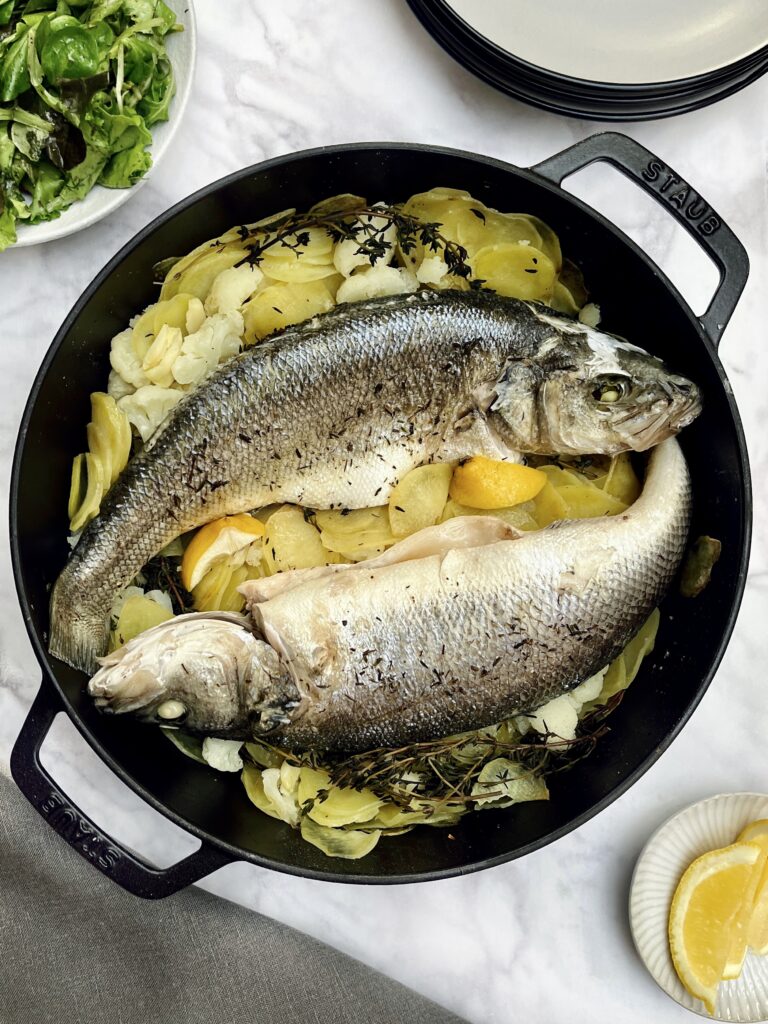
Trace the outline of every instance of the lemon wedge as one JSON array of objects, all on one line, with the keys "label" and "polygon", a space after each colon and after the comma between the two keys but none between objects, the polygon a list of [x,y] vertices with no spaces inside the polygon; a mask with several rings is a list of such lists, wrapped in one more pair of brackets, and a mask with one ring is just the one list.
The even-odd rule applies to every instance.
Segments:
[{"label": "lemon wedge", "polygon": [[[758,820],[745,827],[737,838],[736,843],[748,842],[759,847],[760,855],[754,865],[743,898],[741,912],[723,974],[723,980],[736,979],[741,973],[748,945],[757,950],[761,942],[763,947],[768,944],[768,937],[765,933],[768,926],[768,890],[765,883],[768,860],[768,820]],[[765,906],[761,907],[761,892]],[[754,943],[749,937],[753,933]]]},{"label": "lemon wedge", "polygon": [[751,950],[760,955],[768,955],[768,819],[754,821],[744,829],[738,838],[738,842],[748,842],[759,845],[764,852],[759,864],[760,870],[756,881],[747,929],[746,941]]},{"label": "lemon wedge", "polygon": [[718,983],[722,978],[730,951],[738,940],[744,896],[751,880],[753,867],[761,855],[760,846],[750,843],[737,842],[733,845],[706,853],[694,860],[682,876],[673,897],[669,919],[669,938],[671,955],[678,976],[688,992],[703,1002],[709,1013],[714,1014]]},{"label": "lemon wedge", "polygon": [[198,530],[184,552],[181,568],[182,583],[188,591],[192,591],[214,565],[238,555],[245,554],[248,548],[255,544],[260,545],[265,533],[265,528],[262,522],[247,514],[239,514],[214,520]]}]

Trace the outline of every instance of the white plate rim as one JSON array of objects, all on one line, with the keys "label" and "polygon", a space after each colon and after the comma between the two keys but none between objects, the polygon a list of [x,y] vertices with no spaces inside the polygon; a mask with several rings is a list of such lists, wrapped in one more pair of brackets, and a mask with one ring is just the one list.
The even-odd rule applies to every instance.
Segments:
[{"label": "white plate rim", "polygon": [[[639,904],[645,893],[637,891],[641,883],[641,872],[650,855],[655,852],[664,840],[679,834],[679,824],[687,818],[701,817],[705,811],[718,805],[721,810],[741,803],[763,808],[744,813],[742,829],[750,820],[768,817],[768,792],[740,791],[739,792],[714,794],[679,809],[660,824],[644,844],[635,864],[629,886],[628,911],[630,930],[637,954],[658,987],[683,1008],[707,1020],[724,1021],[733,1024],[756,1024],[768,1020],[768,979],[762,994],[765,1008],[761,1016],[710,1015],[699,1000],[689,995],[682,985],[671,963],[667,934],[668,906],[680,875],[671,876],[671,890],[667,900],[661,933],[657,933],[657,949],[662,943],[667,953],[668,967],[664,977],[649,962],[652,951],[638,935],[643,919]],[[735,841],[737,830],[724,840],[717,838],[712,839],[712,849]],[[697,847],[691,851],[686,865],[702,852]],[[754,957],[754,961],[761,962],[768,968],[768,957]],[[739,985],[735,980],[724,984],[730,987]],[[748,960],[754,956],[748,953]]]},{"label": "white plate rim", "polygon": [[[108,189],[97,184],[83,200],[78,200],[57,218],[37,224],[19,224],[16,242],[11,246],[9,251],[53,241],[86,229],[111,214],[131,198],[150,178],[170,147],[182,119],[190,97],[193,82],[197,51],[197,27],[194,0],[168,0],[169,5],[174,9],[178,20],[184,24],[184,32],[188,41],[189,60],[184,65],[184,76],[179,76],[179,67],[169,53],[178,87],[172,103],[171,116],[167,122],[162,122],[153,129],[153,142],[150,148],[153,162],[147,173],[128,189]],[[87,197],[105,195],[105,200],[94,209],[80,217],[75,215]],[[154,131],[162,129],[161,138],[155,142]]]},{"label": "white plate rim", "polygon": [[[586,87],[604,88],[613,86],[619,89],[671,86],[726,72],[732,67],[735,74],[745,62],[756,58],[768,45],[768,23],[760,33],[754,33],[755,42],[743,42],[730,52],[719,57],[712,56],[706,64],[677,73],[656,72],[645,76],[624,69],[635,66],[625,52],[620,62],[608,60],[604,66],[614,68],[613,72],[600,73],[600,61],[594,56],[589,64],[581,63],[543,59],[540,52],[525,45],[525,34],[518,31],[515,37],[520,42],[513,49],[484,29],[486,13],[478,20],[474,14],[476,10],[485,11],[483,6],[468,9],[467,4],[477,0],[438,0],[443,4],[446,15],[462,23],[468,31],[513,61],[519,61],[536,71],[572,82],[581,82]],[[649,49],[643,61],[651,62],[655,54],[658,60],[658,46]],[[541,34],[533,24],[529,31],[533,37]],[[602,45],[596,53],[605,55],[606,47]],[[574,53],[569,42],[568,51]],[[648,21],[654,20],[649,13]]]}]

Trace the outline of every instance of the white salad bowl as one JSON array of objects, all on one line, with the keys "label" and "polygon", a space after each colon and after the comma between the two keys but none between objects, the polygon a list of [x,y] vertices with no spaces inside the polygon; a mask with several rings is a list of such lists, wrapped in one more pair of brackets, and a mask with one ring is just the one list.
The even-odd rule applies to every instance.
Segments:
[{"label": "white salad bowl", "polygon": [[152,165],[146,175],[130,188],[112,189],[97,185],[82,199],[75,202],[57,218],[36,224],[21,224],[17,225],[18,237],[12,248],[29,246],[52,241],[77,232],[94,224],[110,214],[126,202],[148,180],[168,150],[183,116],[190,94],[196,57],[196,21],[192,0],[167,0],[184,31],[172,33],[167,37],[167,52],[172,65],[176,83],[176,92],[170,105],[169,120],[157,124],[151,129],[153,140],[151,147]]}]

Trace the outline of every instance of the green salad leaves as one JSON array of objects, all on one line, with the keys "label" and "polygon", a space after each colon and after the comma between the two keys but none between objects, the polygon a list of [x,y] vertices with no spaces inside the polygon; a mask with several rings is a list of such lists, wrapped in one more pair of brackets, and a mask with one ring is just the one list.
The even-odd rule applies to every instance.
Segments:
[{"label": "green salad leaves", "polygon": [[129,188],[150,168],[151,126],[168,118],[175,85],[165,44],[168,33],[179,30],[174,12],[161,0],[0,0],[0,252],[15,241],[18,222],[33,224],[52,219],[99,184],[112,188]]}]

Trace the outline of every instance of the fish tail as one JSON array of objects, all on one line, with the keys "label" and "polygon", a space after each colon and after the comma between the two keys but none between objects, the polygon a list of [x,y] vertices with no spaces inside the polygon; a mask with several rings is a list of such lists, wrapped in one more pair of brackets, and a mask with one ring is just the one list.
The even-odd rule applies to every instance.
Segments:
[{"label": "fish tail", "polygon": [[82,598],[86,589],[84,584],[80,583],[71,566],[67,566],[56,581],[52,592],[50,606],[50,640],[49,649],[51,654],[78,669],[92,674],[98,667],[97,658],[105,653],[107,644],[107,628],[106,617],[97,610],[84,605]]}]

